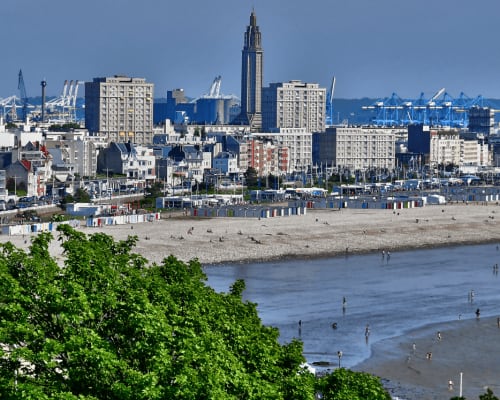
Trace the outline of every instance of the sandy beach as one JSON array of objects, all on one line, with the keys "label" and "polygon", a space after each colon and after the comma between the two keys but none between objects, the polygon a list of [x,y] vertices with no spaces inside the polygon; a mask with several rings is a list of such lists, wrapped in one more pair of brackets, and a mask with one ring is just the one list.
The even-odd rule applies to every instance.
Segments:
[{"label": "sandy beach", "polygon": [[[393,210],[355,209],[329,210],[307,210],[307,215],[261,219],[226,218],[222,219],[194,218],[177,213],[164,212],[160,221],[131,225],[121,225],[99,228],[78,228],[86,233],[105,232],[119,241],[135,234],[139,239],[136,250],[152,262],[159,263],[167,256],[173,255],[185,262],[196,257],[203,265],[277,259],[324,257],[338,255],[386,251],[395,252],[406,249],[479,243],[500,243],[500,206],[496,204],[460,204]],[[490,386],[496,394],[500,395],[500,330],[495,319],[456,321],[420,329],[374,345],[373,357],[353,369],[372,373],[383,378],[387,387],[393,389],[393,395],[407,400],[448,399],[459,394],[459,373],[463,372],[464,395],[469,399],[477,399],[478,395],[485,392],[484,386]],[[0,235],[0,242],[10,241],[20,248],[26,248],[30,242],[29,237]],[[58,241],[53,240],[50,251],[57,257],[61,257]],[[455,387],[450,391],[447,384],[451,378]],[[436,339],[436,331],[442,332],[442,341]],[[432,361],[426,358],[427,352],[432,352]],[[412,343],[416,343],[416,352],[412,350]]]},{"label": "sandy beach", "polygon": [[[500,241],[500,206],[495,204],[485,205],[459,204],[395,210],[363,209],[307,210],[307,215],[263,219],[223,218],[194,218],[177,213],[164,212],[160,221],[131,225],[121,225],[98,228],[80,228],[87,233],[104,232],[120,240],[136,234],[139,240],[136,251],[153,262],[160,263],[166,256],[173,255],[184,261],[196,258],[203,264],[210,264],[292,258],[323,257],[348,253],[363,253],[427,247],[492,242]],[[29,245],[29,240],[20,236],[0,236],[0,241],[11,241],[21,248]],[[54,241],[52,251],[57,253],[57,241]]]},{"label": "sandy beach", "polygon": [[[353,253],[362,253],[445,245],[500,241],[500,206],[449,205],[397,210],[307,210],[307,215],[261,219],[250,219],[228,218],[219,220],[172,216],[166,213],[159,222],[133,226],[118,226],[103,229],[120,240],[131,234],[139,236],[137,251],[155,262],[160,262],[166,256],[172,254],[184,261],[197,258],[204,264],[252,261],[304,257],[317,257]],[[85,231],[94,232],[91,227]]]}]

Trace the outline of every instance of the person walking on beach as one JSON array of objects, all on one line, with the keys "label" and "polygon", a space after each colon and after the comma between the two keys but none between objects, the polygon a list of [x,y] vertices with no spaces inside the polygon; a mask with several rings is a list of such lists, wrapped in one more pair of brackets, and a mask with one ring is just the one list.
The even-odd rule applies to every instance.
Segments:
[{"label": "person walking on beach", "polygon": [[437,333],[437,337],[438,341],[441,341],[442,337],[441,333],[439,330]]},{"label": "person walking on beach", "polygon": [[476,318],[479,319],[480,317],[480,309],[478,308],[475,313],[476,314]]}]

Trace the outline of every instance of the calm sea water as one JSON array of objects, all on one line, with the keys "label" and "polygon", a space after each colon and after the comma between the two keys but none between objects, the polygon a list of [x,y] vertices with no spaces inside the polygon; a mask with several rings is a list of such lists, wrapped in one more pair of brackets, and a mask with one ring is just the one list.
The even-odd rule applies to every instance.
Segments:
[{"label": "calm sea water", "polygon": [[[209,285],[219,292],[227,292],[231,284],[237,279],[244,279],[246,284],[244,299],[258,304],[259,314],[264,324],[276,327],[280,330],[280,341],[284,343],[298,337],[304,342],[304,353],[309,362],[326,361],[336,365],[338,361],[337,352],[342,351],[342,366],[351,367],[369,357],[371,344],[384,339],[400,335],[406,331],[433,323],[453,320],[475,318],[475,312],[478,307],[483,317],[500,315],[500,276],[494,271],[493,264],[500,264],[500,252],[495,244],[455,247],[391,253],[390,259],[379,254],[349,256],[324,259],[242,264],[230,264],[205,267]],[[364,336],[367,323],[370,329],[368,341]],[[473,301],[469,299],[471,290],[474,292]],[[333,322],[337,323],[337,329],[332,328]],[[344,296],[347,302],[343,307]]]}]

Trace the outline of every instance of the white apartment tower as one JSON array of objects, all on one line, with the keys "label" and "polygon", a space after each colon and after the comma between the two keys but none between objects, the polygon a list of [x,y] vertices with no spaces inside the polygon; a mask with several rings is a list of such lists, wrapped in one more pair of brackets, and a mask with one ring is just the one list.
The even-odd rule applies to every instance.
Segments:
[{"label": "white apartment tower", "polygon": [[264,87],[262,91],[262,130],[265,132],[275,128],[303,128],[309,132],[323,132],[325,128],[326,88],[320,88],[318,84],[314,83],[303,83],[297,80],[294,80],[287,83],[271,83],[269,87]]},{"label": "white apartment tower", "polygon": [[116,76],[103,78],[94,78],[92,82],[85,82],[85,119],[86,127],[91,134],[100,133],[106,135],[108,142],[131,142],[137,144],[151,144],[153,135],[153,97],[154,85],[146,82],[144,78],[132,78],[124,76]]},{"label": "white apartment tower", "polygon": [[357,170],[363,170],[377,168],[393,169],[395,161],[395,132],[385,129],[354,127],[328,127],[325,133],[316,134],[315,138],[319,152],[318,157],[321,162],[325,162],[325,164]]},{"label": "white apartment tower", "polygon": [[430,137],[430,150],[429,161],[432,166],[453,164],[454,165],[461,165],[461,151],[463,150],[462,145],[463,142],[458,131],[439,131],[431,130]]}]

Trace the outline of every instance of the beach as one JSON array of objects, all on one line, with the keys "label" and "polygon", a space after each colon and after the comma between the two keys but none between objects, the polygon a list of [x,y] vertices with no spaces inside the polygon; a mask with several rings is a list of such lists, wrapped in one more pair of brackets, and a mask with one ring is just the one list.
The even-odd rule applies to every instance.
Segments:
[{"label": "beach", "polygon": [[[163,212],[161,220],[142,224],[79,228],[87,234],[102,232],[111,235],[118,240],[123,240],[132,234],[138,237],[136,251],[157,264],[170,254],[185,262],[196,257],[203,265],[212,264],[294,258],[326,257],[346,254],[391,251],[429,247],[493,242],[500,242],[500,206],[495,203],[487,205],[458,203],[397,210],[367,209],[336,209],[320,210],[308,209],[306,215],[266,218],[205,218],[185,216],[180,213]],[[0,235],[0,241],[11,241],[18,247],[27,247],[30,241],[28,237]],[[53,241],[51,251],[57,255],[58,243]]]},{"label": "beach", "polygon": [[[392,395],[407,400],[441,400],[460,395],[460,373],[462,373],[462,394],[468,399],[478,399],[480,394],[484,394],[488,386],[496,395],[500,395],[500,361],[498,354],[500,347],[500,329],[495,318],[478,319],[460,320],[427,326],[407,333],[402,336],[386,340],[375,344],[371,358],[353,368],[354,370],[367,372],[383,378],[384,385],[388,388]],[[432,353],[431,359],[426,355]],[[454,382],[450,388],[449,381]],[[437,337],[440,331],[441,340]]]},{"label": "beach", "polygon": [[[496,204],[470,204],[461,203],[396,210],[364,209],[307,210],[305,215],[262,219],[224,218],[204,218],[185,216],[181,213],[162,212],[162,220],[140,224],[77,228],[88,235],[99,232],[111,235],[117,240],[123,240],[132,234],[138,237],[136,251],[155,264],[172,254],[184,262],[196,258],[204,265],[282,259],[324,257],[348,254],[394,252],[405,249],[485,243],[500,244],[500,206]],[[379,376],[392,394],[406,400],[448,399],[459,394],[459,373],[463,372],[463,393],[469,399],[477,399],[489,385],[496,394],[500,395],[500,331],[494,318],[488,319],[451,321],[447,323],[419,328],[402,336],[374,343],[372,358],[352,368]],[[28,248],[30,237],[0,235],[1,242],[9,241],[21,248]],[[50,252],[63,261],[58,241],[54,240],[50,246]],[[453,390],[448,389],[448,380],[454,381]],[[438,340],[436,334],[440,330],[443,339]],[[431,351],[432,359],[425,357]],[[413,342],[417,348],[413,352]]]}]

